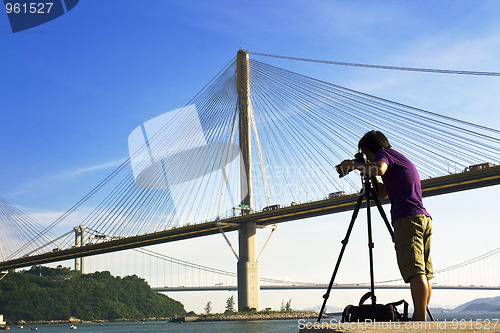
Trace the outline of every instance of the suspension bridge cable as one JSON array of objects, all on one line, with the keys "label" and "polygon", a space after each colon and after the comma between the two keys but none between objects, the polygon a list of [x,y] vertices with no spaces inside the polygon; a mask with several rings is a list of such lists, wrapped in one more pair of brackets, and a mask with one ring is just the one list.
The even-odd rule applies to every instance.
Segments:
[{"label": "suspension bridge cable", "polygon": [[[486,134],[474,132],[468,129],[464,130],[455,125],[437,120],[440,116],[420,109],[420,114],[415,113],[418,109],[413,108],[386,100],[384,100],[345,88],[323,82],[315,79],[304,77],[299,74],[293,73],[254,61],[256,67],[261,67],[266,66],[272,70],[267,72],[277,71],[286,72],[280,76],[282,77],[288,74],[298,76],[302,79],[308,79],[314,86],[323,85],[331,90],[333,89],[343,93],[343,96],[350,98],[346,101],[344,97],[344,103],[357,100],[358,98],[362,98],[370,102],[364,102],[360,109],[358,106],[349,107],[352,111],[348,109],[342,108],[350,113],[353,112],[361,112],[366,114],[366,118],[373,118],[372,114],[365,113],[365,108],[372,108],[372,105],[380,104],[375,111],[379,118],[372,121],[368,119],[359,118],[358,121],[362,123],[370,123],[375,124],[384,118],[392,121],[386,123],[385,128],[391,125],[397,119],[396,109],[399,115],[403,112],[413,111],[411,115],[412,119],[405,117],[402,118],[407,122],[402,128],[407,128],[410,124],[413,128],[417,125],[424,127],[430,127],[431,130],[435,131],[434,138],[438,139],[442,142],[449,143],[450,146],[443,150],[446,154],[438,154],[437,156],[444,159],[447,154],[449,157],[451,152],[455,158],[463,158],[465,156],[469,161],[475,157],[467,152],[459,154],[459,151],[451,146],[454,142],[455,146],[457,141],[470,145],[474,144],[478,147],[482,144],[484,149],[493,151],[491,144],[485,144],[485,139],[496,143],[500,142],[497,136],[494,137]],[[443,131],[443,127],[447,127],[451,130],[464,131],[481,139],[482,141],[467,139],[449,131]],[[498,130],[493,129],[468,123],[448,117],[445,117],[446,120],[455,122],[489,131],[498,134]],[[390,118],[386,118],[387,111],[382,108],[382,106],[393,111],[389,111],[395,115]],[[441,127],[439,130],[435,127],[429,126],[429,120]],[[415,132],[417,138],[420,137],[423,139],[420,129]],[[412,143],[421,147],[420,151],[425,152],[424,147],[416,142]],[[429,159],[426,163],[430,166],[434,163]],[[316,90],[309,90],[311,94],[317,94]],[[443,140],[446,134],[451,139]],[[396,133],[397,136],[404,137],[397,133]],[[428,118],[431,116],[435,117],[432,119]],[[352,117],[357,118],[353,113]],[[422,122],[417,119],[424,119]],[[434,153],[431,149],[429,153]],[[425,156],[425,154],[420,154],[420,156]],[[408,137],[405,133],[404,138]],[[400,118],[397,122],[401,122]],[[430,116],[425,116],[426,113]],[[461,165],[467,165],[463,163]]]},{"label": "suspension bridge cable", "polygon": [[[437,275],[446,272],[454,270],[482,261],[495,255],[500,253],[500,248],[497,248],[493,250],[476,257],[457,264],[437,270],[434,271],[434,274]],[[380,284],[397,282],[401,282],[404,280],[401,278],[397,278],[399,279],[395,279],[380,281],[375,282],[378,284]],[[361,284],[369,284],[369,282],[365,282],[367,283],[358,283]]]},{"label": "suspension bridge cable", "polygon": [[453,74],[469,75],[484,76],[500,76],[500,72],[471,71],[463,70],[440,69],[424,68],[393,66],[381,65],[367,64],[322,60],[304,58],[287,56],[279,55],[273,55],[261,53],[253,52],[247,52],[250,54],[260,56],[268,57],[291,60],[309,62],[326,64],[346,66],[378,69],[395,70],[403,71],[424,72],[430,73]]},{"label": "suspension bridge cable", "polygon": [[500,248],[497,248],[493,250],[479,256],[463,262],[458,264],[441,269],[435,271],[435,274],[437,274],[460,268],[483,260],[499,253],[500,253]]},{"label": "suspension bridge cable", "polygon": [[37,237],[42,231],[44,227],[25,214],[21,211],[4,200],[0,198],[0,221],[2,233],[0,235],[0,242],[3,261],[33,250],[34,248],[39,247],[48,242],[55,236],[51,233]]},{"label": "suspension bridge cable", "polygon": [[[143,248],[138,248],[133,251],[155,258],[198,270],[231,277],[238,277],[235,272],[224,270],[208,266],[206,266],[183,260],[162,254],[158,252]],[[435,271],[434,274],[438,274],[464,267],[489,258],[500,253],[500,248],[498,248],[476,257],[454,265],[441,269]],[[321,283],[315,282],[294,281],[272,278],[261,277],[259,281],[280,284],[305,285],[317,285]],[[378,284],[384,284],[396,282],[403,282],[402,278],[386,280],[375,282]],[[349,285],[353,284],[360,285],[368,285],[370,282],[364,282],[362,283],[349,283]]]}]

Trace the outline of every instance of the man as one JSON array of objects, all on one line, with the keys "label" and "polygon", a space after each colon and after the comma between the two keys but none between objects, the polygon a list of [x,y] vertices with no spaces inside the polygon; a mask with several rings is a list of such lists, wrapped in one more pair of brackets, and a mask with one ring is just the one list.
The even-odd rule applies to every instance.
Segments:
[{"label": "man", "polygon": [[410,283],[410,287],[414,306],[413,320],[426,321],[426,310],[429,303],[432,291],[430,281],[434,277],[430,254],[430,249],[432,229],[432,221],[431,217],[422,204],[421,184],[417,170],[410,160],[392,148],[384,134],[378,131],[370,131],[363,136],[359,142],[358,148],[367,157],[367,163],[361,163],[350,160],[345,160],[340,164],[345,173],[352,170],[357,170],[370,177],[376,177],[381,176],[383,183],[377,178],[378,198],[383,198],[388,196],[391,203],[391,214],[394,231],[394,238],[398,264],[402,277],[406,283]]}]

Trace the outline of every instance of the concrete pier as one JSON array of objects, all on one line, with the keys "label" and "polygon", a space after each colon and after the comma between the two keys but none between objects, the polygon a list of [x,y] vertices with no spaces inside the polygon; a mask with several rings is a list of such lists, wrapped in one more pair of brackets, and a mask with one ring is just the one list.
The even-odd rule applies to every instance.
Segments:
[{"label": "concrete pier", "polygon": [[[85,238],[86,226],[81,225],[77,227],[74,227],[75,239],[75,247],[79,247],[85,245]],[[85,271],[85,258],[83,257],[78,257],[80,258],[75,258],[75,271],[78,271],[83,274]]]},{"label": "concrete pier", "polygon": [[[241,49],[237,55],[237,80],[239,119],[239,142],[242,159],[242,164],[240,168],[241,198],[241,204],[247,208],[246,212],[242,209],[242,213],[249,213],[252,209],[252,181],[251,158],[251,131],[250,116],[251,112],[250,87],[250,72],[248,52]],[[252,221],[240,223],[239,230],[239,258],[237,266],[238,296],[238,310],[242,311],[249,308],[259,309],[260,305],[259,274],[258,263],[256,259],[256,223]]]},{"label": "concrete pier", "polygon": [[254,308],[258,311],[260,304],[259,267],[256,258],[256,223],[249,222],[241,225],[239,229],[239,260],[237,266],[238,294],[238,308],[240,312],[248,308]]}]

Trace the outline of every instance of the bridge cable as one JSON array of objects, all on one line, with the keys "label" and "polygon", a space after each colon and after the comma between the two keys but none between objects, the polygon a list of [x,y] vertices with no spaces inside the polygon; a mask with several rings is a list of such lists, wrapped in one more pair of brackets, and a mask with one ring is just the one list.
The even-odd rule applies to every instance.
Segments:
[{"label": "bridge cable", "polygon": [[253,52],[249,52],[249,54],[260,56],[277,58],[282,59],[300,61],[318,63],[336,65],[356,67],[371,68],[376,69],[397,70],[402,71],[425,72],[431,73],[450,74],[472,75],[483,76],[500,76],[500,72],[471,71],[463,70],[439,69],[426,68],[408,67],[396,66],[380,65],[368,64],[345,62],[312,59],[279,55],[273,55],[261,53]]}]

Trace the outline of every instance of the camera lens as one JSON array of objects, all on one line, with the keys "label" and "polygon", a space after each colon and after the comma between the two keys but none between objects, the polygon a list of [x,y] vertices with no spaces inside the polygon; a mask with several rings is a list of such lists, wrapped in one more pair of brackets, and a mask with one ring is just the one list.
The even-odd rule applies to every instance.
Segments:
[{"label": "camera lens", "polygon": [[341,178],[345,176],[346,175],[341,167],[341,164],[337,165],[336,164],[335,168],[338,174],[339,174],[339,178]]}]

